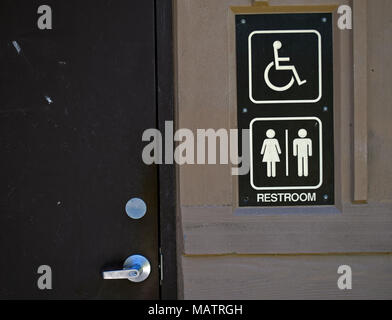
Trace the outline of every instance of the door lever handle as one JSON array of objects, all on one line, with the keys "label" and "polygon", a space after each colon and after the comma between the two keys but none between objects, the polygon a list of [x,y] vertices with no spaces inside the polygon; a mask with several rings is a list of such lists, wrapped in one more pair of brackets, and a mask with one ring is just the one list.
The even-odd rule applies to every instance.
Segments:
[{"label": "door lever handle", "polygon": [[140,275],[140,271],[136,269],[126,269],[122,270],[114,271],[109,271],[103,272],[103,278],[107,280],[126,279],[128,279],[133,278],[131,279],[138,278]]},{"label": "door lever handle", "polygon": [[147,279],[151,271],[151,266],[149,262],[145,257],[138,255],[133,255],[128,258],[124,263],[123,270],[108,271],[102,272],[103,279],[107,280],[111,280],[126,279],[132,282],[136,282],[137,283],[142,282]]}]

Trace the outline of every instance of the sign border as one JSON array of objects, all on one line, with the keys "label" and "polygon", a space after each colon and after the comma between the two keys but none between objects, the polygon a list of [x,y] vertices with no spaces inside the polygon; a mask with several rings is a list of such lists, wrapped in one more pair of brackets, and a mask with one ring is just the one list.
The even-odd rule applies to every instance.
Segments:
[{"label": "sign border", "polygon": [[[276,104],[285,103],[289,104],[300,103],[316,103],[320,101],[323,95],[322,88],[322,37],[319,31],[312,29],[306,30],[274,30],[254,31],[250,34],[248,38],[249,70],[249,98],[253,103],[258,104]],[[260,101],[253,98],[252,58],[252,39],[254,35],[259,34],[278,34],[280,33],[313,33],[317,35],[318,39],[319,71],[319,95],[317,99],[311,100],[262,100]]]},{"label": "sign border", "polygon": [[[320,188],[323,184],[323,135],[322,137],[323,130],[323,126],[322,122],[319,118],[315,117],[280,117],[276,118],[272,117],[266,118],[254,118],[250,124],[250,183],[253,189],[257,191],[282,190],[316,190]],[[262,121],[289,121],[291,120],[314,120],[319,123],[319,127],[320,133],[319,131],[320,157],[320,183],[316,186],[301,186],[279,187],[259,187],[255,186],[253,179],[253,126],[255,122]]]}]

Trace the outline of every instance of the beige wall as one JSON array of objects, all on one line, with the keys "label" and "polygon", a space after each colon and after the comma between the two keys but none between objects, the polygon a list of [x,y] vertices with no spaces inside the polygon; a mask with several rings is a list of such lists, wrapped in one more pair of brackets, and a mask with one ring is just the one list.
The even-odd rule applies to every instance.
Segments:
[{"label": "beige wall", "polygon": [[369,35],[368,48],[369,66],[368,70],[369,92],[368,108],[369,140],[369,197],[371,201],[380,202],[390,202],[392,199],[392,165],[391,161],[392,157],[392,91],[387,83],[392,80],[392,63],[389,62],[392,55],[392,45],[391,41],[392,23],[392,1],[384,0],[371,0],[368,9],[368,29]]},{"label": "beige wall", "polygon": [[[353,32],[335,30],[335,107],[337,206],[342,214],[323,214],[315,210],[314,214],[274,215],[235,215],[235,181],[228,166],[183,166],[178,168],[179,184],[179,237],[180,291],[186,299],[209,298],[213,299],[306,298],[392,298],[392,284],[390,272],[392,268],[392,160],[392,93],[389,83],[392,79],[392,64],[387,61],[392,55],[390,36],[392,29],[392,0],[370,0],[367,7],[367,22],[360,27],[368,32],[367,45],[360,45],[356,52],[368,56],[367,83],[368,100],[354,103],[353,89],[364,82],[354,80]],[[176,0],[177,119],[180,128],[235,128],[235,69],[233,16],[229,6],[251,6],[251,0]],[[354,133],[365,127],[357,122],[368,125],[368,164],[354,175],[354,164],[358,155],[353,152],[354,141],[361,141]],[[347,264],[352,266],[355,286],[351,292],[340,292],[336,286],[338,265]],[[269,5],[351,3],[350,1],[308,0],[272,0]],[[368,194],[368,203],[363,205],[352,204],[357,181],[367,181],[368,172],[368,182],[364,189]],[[368,110],[356,119],[361,102]],[[353,0],[361,5],[367,1]]]}]

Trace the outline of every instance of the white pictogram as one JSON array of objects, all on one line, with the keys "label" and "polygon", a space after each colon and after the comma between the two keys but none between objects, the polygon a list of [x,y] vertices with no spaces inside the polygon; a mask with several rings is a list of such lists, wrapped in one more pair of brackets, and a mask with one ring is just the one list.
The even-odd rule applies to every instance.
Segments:
[{"label": "white pictogram", "polygon": [[264,140],[261,152],[261,155],[263,155],[263,162],[268,164],[267,165],[267,176],[275,178],[276,176],[276,163],[280,163],[280,159],[279,155],[282,154],[279,143],[277,139],[275,139],[275,135],[276,135],[274,130],[271,129],[266,132],[267,139]]},{"label": "white pictogram", "polygon": [[300,129],[298,133],[299,138],[295,139],[293,145],[293,155],[298,158],[298,177],[309,177],[309,157],[313,156],[312,140],[307,137],[307,131],[304,129]]},{"label": "white pictogram", "polygon": [[[249,34],[248,41],[249,99],[253,104],[278,104],[285,103],[289,104],[306,103],[315,103],[320,101],[323,95],[322,56],[322,36],[318,30],[256,30]],[[305,52],[308,60],[300,65],[299,52],[288,50],[293,50],[291,46],[292,41],[301,42],[301,51]],[[269,50],[273,52],[273,57],[267,59],[264,50]],[[278,55],[283,55],[283,48],[288,53],[285,58]],[[287,80],[280,83],[274,76]],[[302,89],[305,83],[306,90]],[[300,39],[307,39],[303,41]]]},{"label": "white pictogram", "polygon": [[[323,185],[323,125],[321,120],[316,117],[275,117],[273,118],[256,118],[251,121],[250,126],[250,183],[254,190],[260,191],[273,190],[317,190]],[[305,123],[310,128],[316,129],[305,129]],[[270,186],[272,181],[274,181],[274,185]]]},{"label": "white pictogram", "polygon": [[[281,92],[285,91],[289,89],[293,86],[294,82],[297,81],[298,85],[301,86],[307,83],[307,80],[301,80],[295,66],[291,65],[281,65],[280,62],[290,62],[290,57],[279,57],[279,51],[282,47],[281,41],[276,41],[273,43],[274,55],[274,61],[269,64],[265,70],[264,74],[264,78],[266,83],[268,87],[275,91]],[[292,75],[290,82],[285,86],[280,87],[273,85],[269,78],[269,73],[273,66],[278,71],[282,70],[287,71],[293,71],[294,77]]]},{"label": "white pictogram", "polygon": [[[313,157],[313,148],[312,139],[307,138],[308,132],[304,129],[300,129],[298,132],[298,138],[295,139],[293,143],[293,156],[297,157],[298,165],[298,177],[309,177],[309,157]],[[263,163],[267,163],[267,177],[271,178],[276,178],[276,164],[280,162],[280,156],[282,153],[278,139],[275,139],[276,133],[272,128],[266,131],[266,138],[263,143],[261,153],[263,156]],[[288,139],[288,130],[286,130],[286,176],[289,176],[289,168]]]}]

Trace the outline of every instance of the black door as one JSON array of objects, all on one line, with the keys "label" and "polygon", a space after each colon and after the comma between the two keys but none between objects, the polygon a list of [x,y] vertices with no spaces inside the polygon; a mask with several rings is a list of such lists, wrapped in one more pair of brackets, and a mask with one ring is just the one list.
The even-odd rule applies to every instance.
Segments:
[{"label": "black door", "polygon": [[[159,299],[158,186],[157,167],[145,165],[142,160],[142,134],[145,129],[156,127],[157,118],[156,101],[156,54],[154,0],[95,1],[20,1],[11,0],[0,2],[1,47],[0,52],[0,162],[0,252],[0,298],[105,299]],[[144,255],[151,264],[151,274],[143,283],[133,283],[127,280],[103,280],[101,272],[106,269],[121,269],[125,259],[134,254]],[[147,213],[141,220],[132,220],[125,212],[125,204],[133,197],[141,198],[147,204]],[[44,3],[52,8],[52,30],[39,30],[37,9]],[[38,289],[38,267],[50,266],[52,273],[52,290]]]}]

